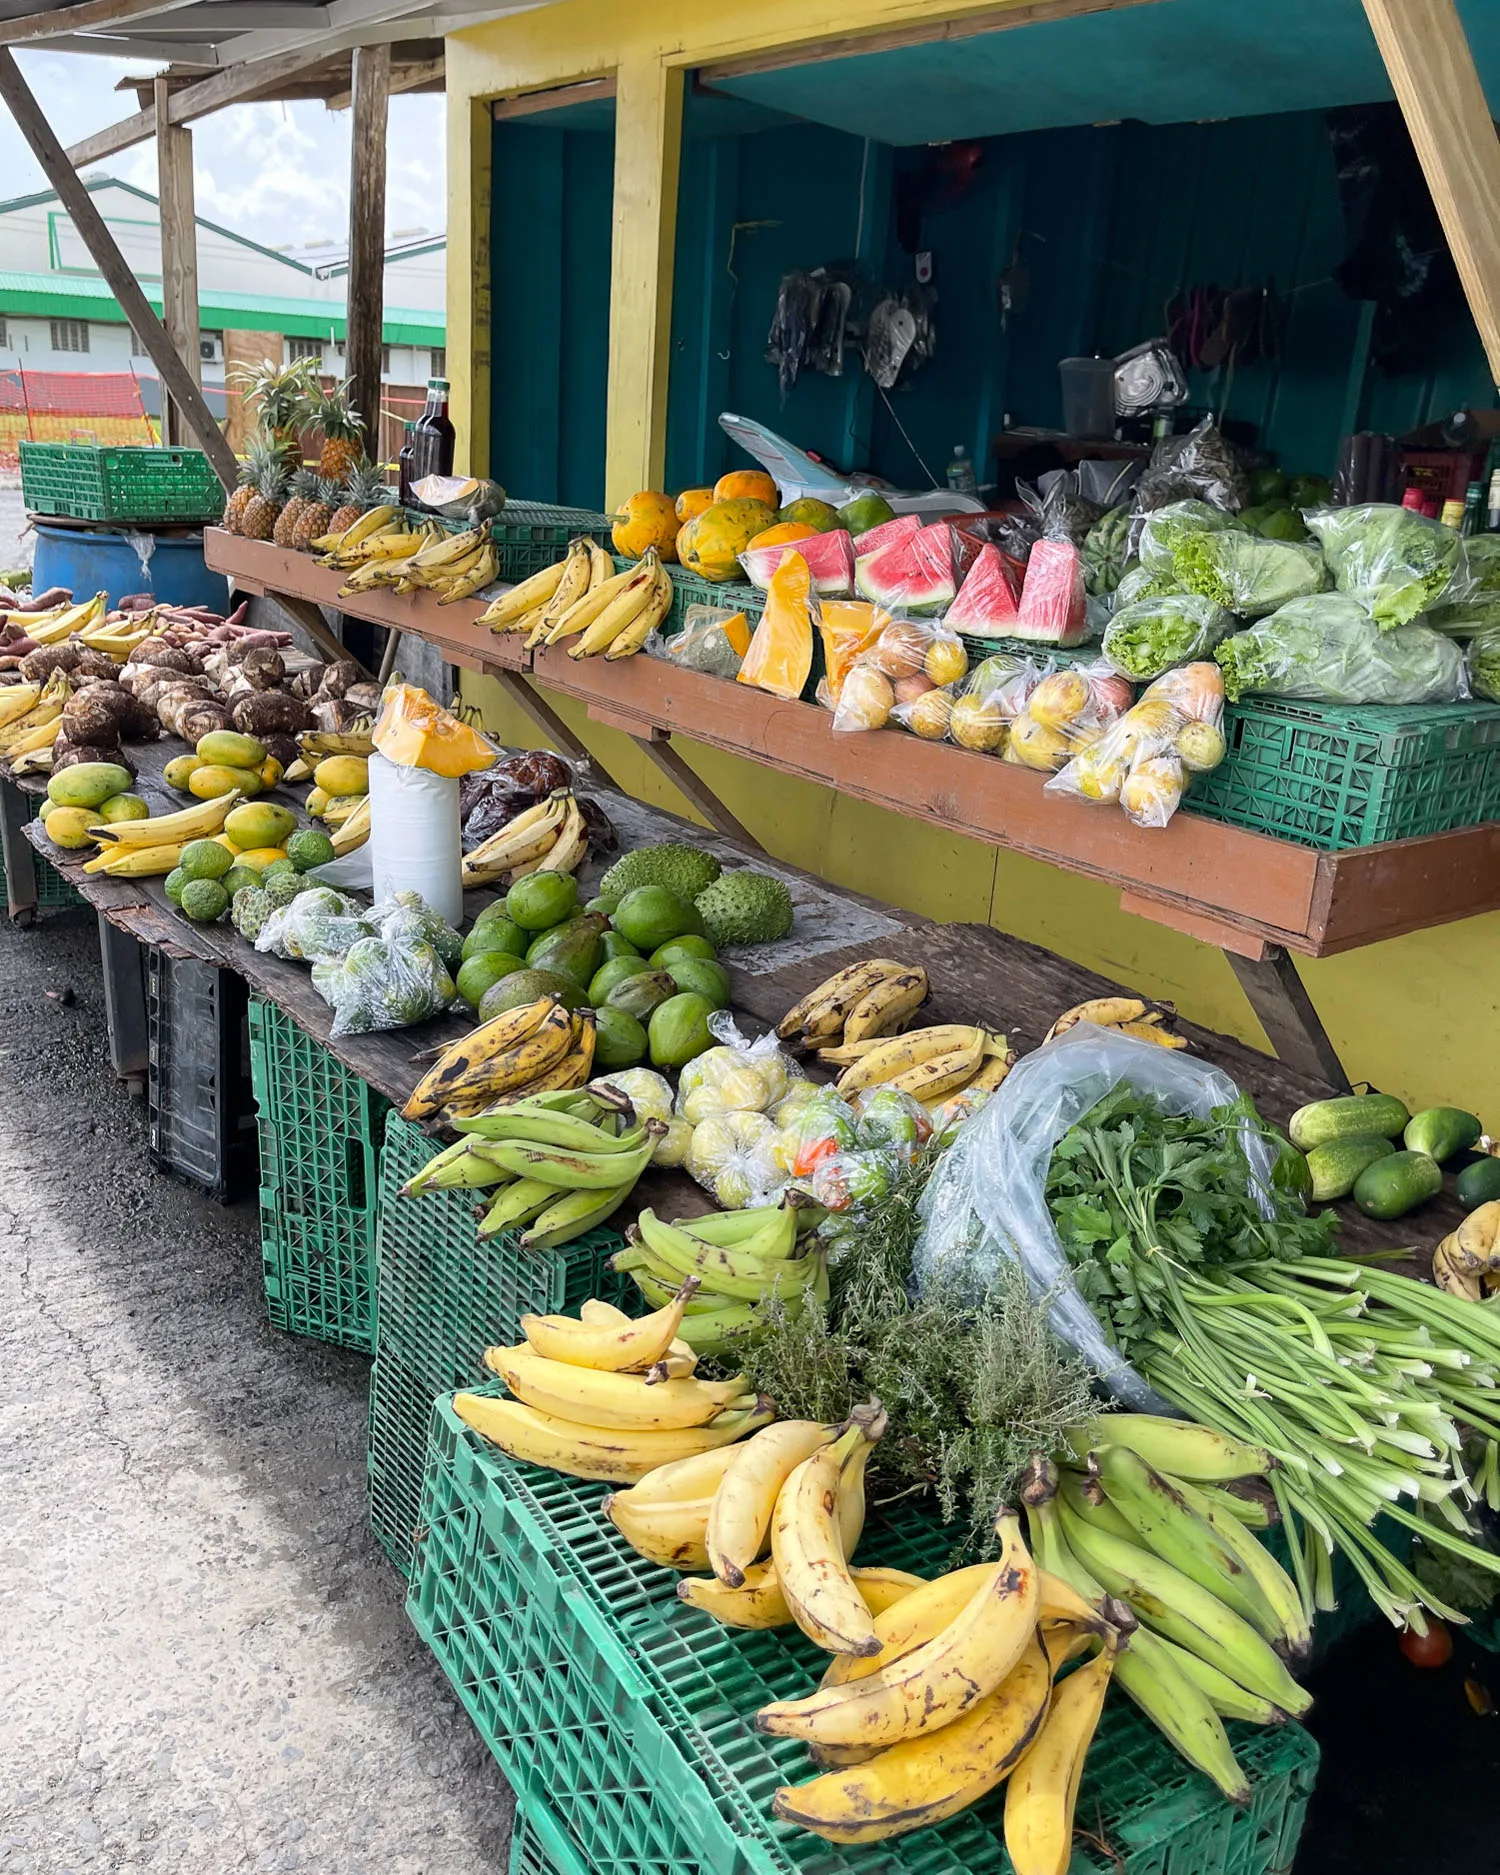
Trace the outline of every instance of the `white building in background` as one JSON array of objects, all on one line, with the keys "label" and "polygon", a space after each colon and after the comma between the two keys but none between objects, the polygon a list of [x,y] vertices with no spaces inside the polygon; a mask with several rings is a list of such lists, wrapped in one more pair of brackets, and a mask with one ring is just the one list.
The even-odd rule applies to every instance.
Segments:
[{"label": "white building in background", "polygon": [[[0,202],[0,371],[132,372],[140,379],[148,411],[160,410],[155,368],[101,277],[73,223],[51,191]],[[197,221],[202,373],[211,408],[223,415],[226,366],[249,358],[317,358],[326,375],[342,376],[347,253],[343,246],[277,251],[201,217]],[[399,405],[445,367],[445,236],[411,230],[391,246],[386,258],[383,377]],[[160,310],[161,256],[159,205],[156,196],[124,181],[98,176],[85,185],[152,303]]]}]

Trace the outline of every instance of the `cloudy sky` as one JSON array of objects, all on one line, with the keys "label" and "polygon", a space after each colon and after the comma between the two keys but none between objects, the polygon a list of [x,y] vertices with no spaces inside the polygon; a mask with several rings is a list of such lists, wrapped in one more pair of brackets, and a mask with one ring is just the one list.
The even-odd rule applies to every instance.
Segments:
[{"label": "cloudy sky", "polygon": [[[319,102],[235,105],[193,125],[197,210],[200,215],[270,246],[298,245],[326,238],[341,243],[347,236],[350,112],[330,112]],[[438,95],[392,98],[388,150],[387,232],[393,235],[445,227],[444,99]],[[49,121],[65,143],[71,143],[136,111],[135,94],[114,91],[121,76],[140,67],[93,56],[21,51],[17,60]],[[0,173],[5,197],[41,190],[47,183],[8,114],[0,107]],[[105,162],[87,174],[112,174],[156,192],[155,142],[147,142]]]}]

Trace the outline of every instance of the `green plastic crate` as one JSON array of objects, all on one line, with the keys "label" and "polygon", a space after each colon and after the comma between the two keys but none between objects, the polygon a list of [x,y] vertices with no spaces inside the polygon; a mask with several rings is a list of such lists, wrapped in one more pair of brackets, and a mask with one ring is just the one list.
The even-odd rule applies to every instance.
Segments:
[{"label": "green plastic crate", "polygon": [[[621,1875],[698,1871],[705,1875],[907,1875],[952,1875],[1009,1870],[1002,1837],[1003,1791],[942,1826],[855,1850],[837,1847],[771,1817],[773,1790],[813,1774],[799,1743],[757,1735],[750,1721],[759,1705],[811,1692],[827,1659],[794,1630],[736,1633],[677,1600],[674,1575],[640,1559],[598,1512],[603,1487],[516,1463],[466,1429],[443,1400],[433,1413],[418,1575],[407,1611],[440,1662],[528,1814],[563,1822],[579,1863]],[[1255,1794],[1243,1811],[1227,1803],[1120,1698],[1112,1699],[1089,1759],[1077,1812],[1082,1827],[1103,1832],[1118,1860],[1078,1849],[1072,1875],[1284,1875],[1291,1867],[1319,1757],[1315,1742],[1299,1727],[1230,1729]],[[952,1534],[911,1511],[896,1524],[872,1521],[860,1557],[935,1574],[951,1555]]]},{"label": "green plastic crate", "polygon": [[26,508],[39,515],[118,523],[207,523],[219,520],[224,507],[226,491],[202,450],[131,446],[106,446],[22,441],[19,446],[23,497]]},{"label": "green plastic crate", "polygon": [[[34,853],[33,858],[38,893],[37,904],[39,910],[68,908],[87,904],[85,899],[41,853]],[[3,852],[0,852],[0,900],[6,897],[6,876]]]},{"label": "green plastic crate", "polygon": [[1196,779],[1189,801],[1195,813],[1325,850],[1367,846],[1398,839],[1435,834],[1500,818],[1500,705],[1483,703],[1407,706],[1343,706],[1255,698],[1226,710],[1227,757],[1218,769]]},{"label": "green plastic crate", "polygon": [[554,1251],[530,1254],[517,1249],[514,1234],[482,1241],[475,1231],[483,1193],[445,1190],[402,1199],[397,1190],[434,1155],[438,1143],[393,1112],[388,1118],[380,1179],[376,1364],[371,1381],[368,1462],[372,1529],[403,1577],[412,1573],[412,1540],[419,1518],[427,1433],[433,1402],[439,1395],[487,1377],[481,1358],[486,1347],[518,1339],[520,1315],[573,1310],[592,1295],[616,1293],[618,1281],[606,1269],[606,1260],[624,1241],[613,1229],[598,1229]]},{"label": "green plastic crate", "polygon": [[514,1814],[508,1871],[510,1875],[590,1875],[590,1871],[568,1839],[565,1829],[546,1804],[536,1799],[527,1812],[517,1806]]},{"label": "green plastic crate", "polygon": [[[574,538],[589,533],[602,545],[607,545],[615,517],[599,511],[508,499],[503,512],[490,523],[490,535],[500,559],[497,580],[514,584],[556,563]],[[441,524],[450,532],[462,531],[469,524],[463,520],[444,519]],[[433,517],[422,510],[408,509],[407,513],[414,523],[430,522]]]},{"label": "green plastic crate", "polygon": [[375,1258],[379,1159],[388,1102],[303,1031],[273,1003],[256,998],[249,1005],[251,1079],[259,1117],[260,1207],[267,1313],[273,1325],[296,1334],[368,1352],[374,1351],[376,1294]]}]

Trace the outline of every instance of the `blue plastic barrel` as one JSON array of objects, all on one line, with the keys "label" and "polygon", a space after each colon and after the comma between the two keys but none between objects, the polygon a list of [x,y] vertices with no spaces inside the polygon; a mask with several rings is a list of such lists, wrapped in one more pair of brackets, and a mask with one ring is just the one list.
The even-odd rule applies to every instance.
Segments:
[{"label": "blue plastic barrel", "polygon": [[[227,578],[205,567],[202,533],[181,536],[94,526],[65,528],[37,522],[32,590],[40,592],[55,586],[70,589],[78,601],[104,590],[111,608],[126,596],[148,592],[163,604],[206,607],[224,615],[230,610]],[[146,558],[137,553],[137,542]]]}]

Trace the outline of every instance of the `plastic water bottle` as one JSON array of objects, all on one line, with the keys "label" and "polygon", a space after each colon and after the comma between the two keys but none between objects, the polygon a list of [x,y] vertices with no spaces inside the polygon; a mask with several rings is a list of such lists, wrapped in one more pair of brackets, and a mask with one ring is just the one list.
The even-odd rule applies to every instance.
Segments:
[{"label": "plastic water bottle", "polygon": [[947,482],[951,492],[973,495],[977,493],[977,481],[973,463],[963,444],[954,446],[954,453],[946,472]]}]

